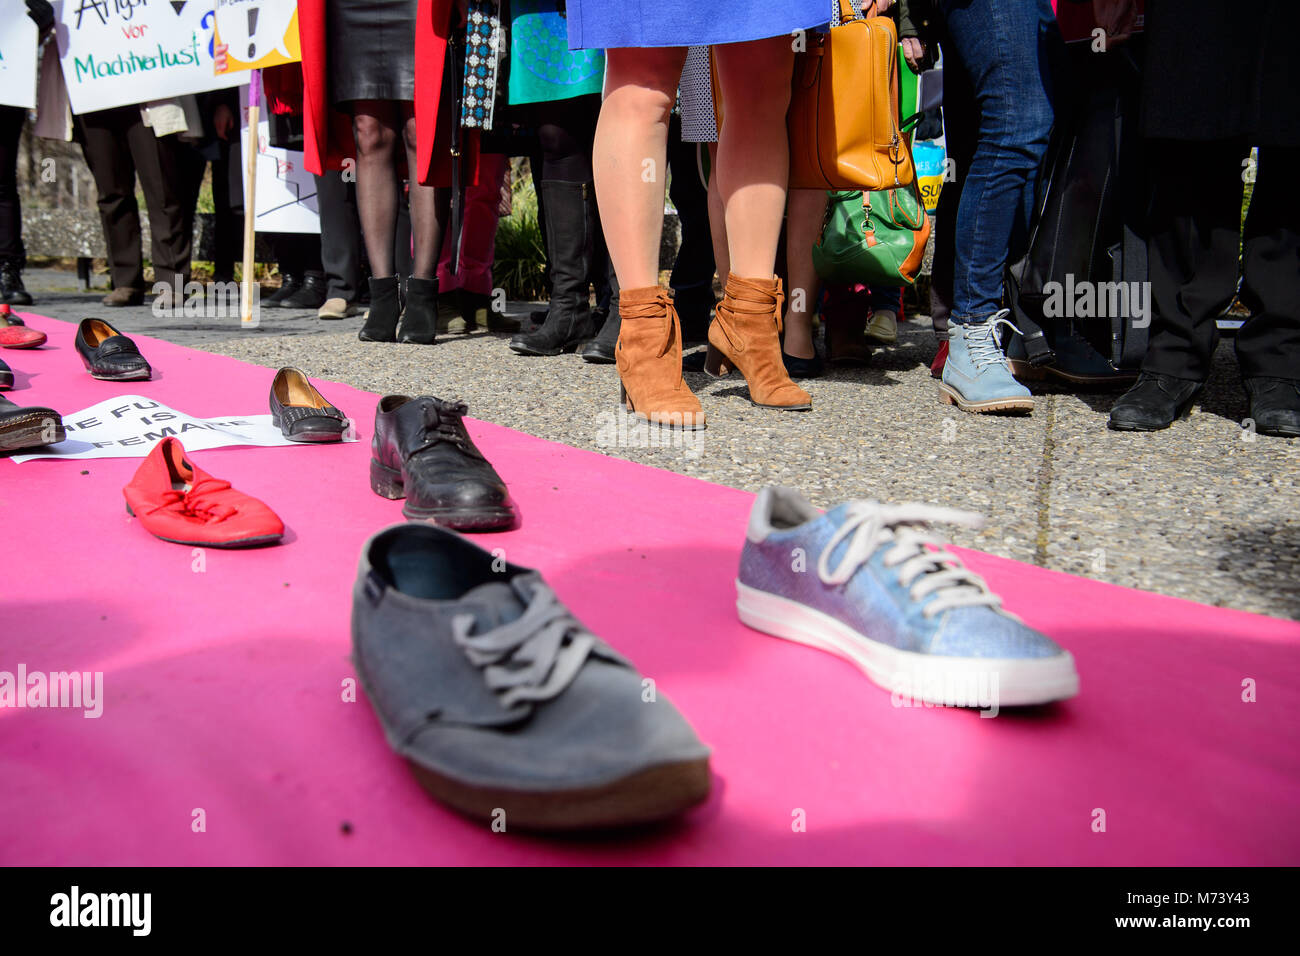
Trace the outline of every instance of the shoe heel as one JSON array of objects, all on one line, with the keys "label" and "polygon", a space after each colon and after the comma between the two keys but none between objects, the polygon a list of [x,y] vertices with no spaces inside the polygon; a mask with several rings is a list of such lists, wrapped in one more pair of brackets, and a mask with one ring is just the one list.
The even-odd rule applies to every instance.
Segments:
[{"label": "shoe heel", "polygon": [[405,498],[403,481],[400,472],[385,467],[373,458],[370,463],[370,484],[373,491],[380,496],[394,500]]},{"label": "shoe heel", "polygon": [[710,343],[707,348],[703,369],[706,373],[714,377],[724,377],[730,374],[732,369],[724,357],[722,352]]},{"label": "shoe heel", "polygon": [[634,411],[633,403],[629,399],[625,385],[620,380],[619,403],[630,412]]}]

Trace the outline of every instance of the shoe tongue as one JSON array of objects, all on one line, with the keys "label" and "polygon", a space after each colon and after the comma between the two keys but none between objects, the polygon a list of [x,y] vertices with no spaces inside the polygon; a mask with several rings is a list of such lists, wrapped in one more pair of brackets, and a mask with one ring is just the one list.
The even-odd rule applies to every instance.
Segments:
[{"label": "shoe tongue", "polygon": [[517,589],[506,581],[492,581],[475,587],[465,593],[462,598],[462,602],[467,612],[472,613],[478,630],[487,630],[502,626],[521,617],[527,608],[526,602]]}]

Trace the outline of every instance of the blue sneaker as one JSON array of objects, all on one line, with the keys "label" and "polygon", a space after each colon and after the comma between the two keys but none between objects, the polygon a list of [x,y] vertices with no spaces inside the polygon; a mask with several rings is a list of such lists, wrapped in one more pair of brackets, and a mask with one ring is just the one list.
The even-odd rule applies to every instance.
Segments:
[{"label": "blue sneaker", "polygon": [[940,398],[942,402],[956,405],[962,410],[974,413],[1005,411],[1032,411],[1034,403],[1029,390],[1015,380],[999,342],[998,331],[1003,327],[1020,332],[1006,317],[1010,311],[1004,309],[984,321],[950,325],[949,352],[941,377]]},{"label": "blue sneaker", "polygon": [[904,704],[993,707],[1038,704],[1073,697],[1079,690],[1073,656],[1002,608],[981,577],[966,568],[925,525],[940,521],[978,527],[983,520],[976,514],[917,504],[888,505],[870,501],[851,501],[823,514],[792,489],[769,487],[760,492],[752,511],[740,564],[737,607],[741,621],[758,630],[834,653],[856,664],[871,680],[905,700]]}]

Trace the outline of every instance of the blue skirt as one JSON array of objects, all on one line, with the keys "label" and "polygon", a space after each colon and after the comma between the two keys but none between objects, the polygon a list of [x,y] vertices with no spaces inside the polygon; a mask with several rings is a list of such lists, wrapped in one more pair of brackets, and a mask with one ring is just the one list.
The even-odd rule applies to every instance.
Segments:
[{"label": "blue skirt", "polygon": [[604,49],[626,47],[665,47],[727,44],[792,34],[795,30],[812,29],[828,23],[831,11],[831,0],[567,0],[568,44],[573,49]]}]

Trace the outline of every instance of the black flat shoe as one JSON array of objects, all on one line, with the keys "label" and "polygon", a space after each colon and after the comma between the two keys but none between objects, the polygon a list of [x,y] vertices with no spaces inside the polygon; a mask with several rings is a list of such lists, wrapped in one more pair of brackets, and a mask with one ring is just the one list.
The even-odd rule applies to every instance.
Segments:
[{"label": "black flat shoe", "polygon": [[1249,398],[1249,417],[1254,421],[1256,433],[1282,437],[1300,437],[1300,383],[1291,380],[1263,377],[1245,378],[1244,385]]},{"label": "black flat shoe", "polygon": [[341,441],[347,422],[346,416],[337,408],[328,403],[318,390],[311,385],[305,373],[295,367],[279,369],[273,381],[269,397],[269,404],[273,422],[287,439],[298,442],[324,443]]},{"label": "black flat shoe", "polygon": [[407,499],[402,511],[408,519],[428,522],[459,531],[505,530],[517,526],[519,514],[504,482],[471,439],[462,420],[467,406],[428,396],[413,398],[399,394],[383,397],[377,406],[370,469],[372,491],[389,499]]},{"label": "black flat shoe", "polygon": [[820,377],[824,372],[824,366],[821,358],[815,354],[813,358],[809,359],[792,356],[782,352],[782,359],[786,370],[791,379],[812,378]]},{"label": "black flat shoe", "polygon": [[1143,371],[1135,385],[1116,402],[1110,411],[1109,427],[1115,430],[1138,431],[1153,431],[1166,428],[1188,412],[1203,383]]},{"label": "black flat shoe", "polygon": [[12,371],[8,365],[0,358],[0,388],[11,389],[14,384],[14,376]]},{"label": "black flat shoe", "polygon": [[106,381],[126,381],[147,380],[151,378],[151,367],[141,354],[134,341],[123,335],[106,321],[87,317],[80,323],[75,340],[75,347],[85,366],[93,378]]},{"label": "black flat shoe", "polygon": [[323,306],[327,298],[327,284],[324,276],[309,274],[303,278],[294,291],[289,295],[281,299],[276,305],[280,308],[288,310],[316,310]]},{"label": "black flat shoe", "polygon": [[0,396],[0,451],[13,451],[28,448],[39,447],[64,441],[67,436],[59,413],[47,407],[21,407]]}]

